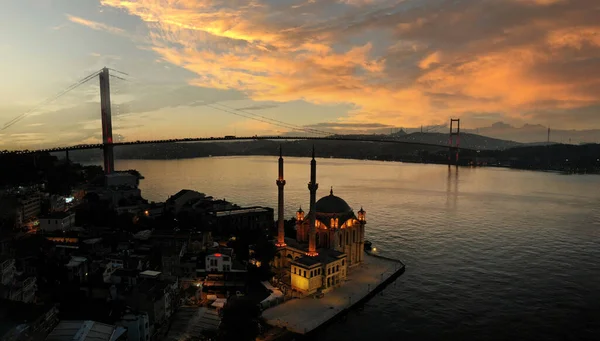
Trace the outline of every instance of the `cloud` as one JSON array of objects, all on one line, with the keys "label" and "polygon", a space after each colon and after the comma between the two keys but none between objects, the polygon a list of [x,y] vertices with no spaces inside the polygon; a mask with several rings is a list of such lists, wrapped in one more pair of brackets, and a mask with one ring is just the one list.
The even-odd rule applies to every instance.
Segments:
[{"label": "cloud", "polygon": [[77,24],[82,25],[95,30],[104,31],[114,34],[124,36],[129,36],[125,30],[112,26],[97,22],[85,19],[80,17],[74,16],[67,14],[67,19],[72,22]]},{"label": "cloud", "polygon": [[[136,1],[100,0],[103,6],[123,11],[144,21],[148,25],[151,49],[164,61],[185,69],[197,76],[189,84],[201,87],[240,91],[253,100],[279,102],[302,100],[318,104],[352,103],[355,108],[341,122],[348,123],[377,123],[396,126],[414,126],[445,123],[449,117],[483,117],[500,113],[507,121],[518,121],[529,118],[542,119],[531,112],[560,111],[572,116],[600,102],[597,91],[600,86],[600,31],[598,3],[594,0],[506,0],[502,1],[482,0],[446,1],[442,0],[345,0],[288,1],[284,4],[272,1],[240,0],[232,3],[203,0],[144,0]],[[69,19],[82,25],[122,35],[122,30],[79,18]],[[548,118],[560,122],[565,116],[553,115]]]},{"label": "cloud", "polygon": [[330,122],[323,122],[319,123],[307,125],[304,127],[317,128],[359,128],[363,129],[380,128],[391,128],[392,126],[384,124],[376,123],[352,123]]}]

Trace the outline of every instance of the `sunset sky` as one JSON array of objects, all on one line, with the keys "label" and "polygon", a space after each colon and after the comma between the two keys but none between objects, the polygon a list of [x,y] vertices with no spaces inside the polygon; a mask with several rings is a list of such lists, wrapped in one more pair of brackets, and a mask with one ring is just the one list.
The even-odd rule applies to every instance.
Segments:
[{"label": "sunset sky", "polygon": [[[221,1],[197,0],[5,0],[0,11],[0,126],[104,66],[128,73],[111,80],[115,134],[126,140],[183,137],[283,133],[291,130],[235,115],[256,114],[298,126],[306,126],[327,131],[358,131],[443,124],[451,117],[459,117],[464,128],[484,127],[500,121],[519,126],[526,123],[570,129],[600,129],[600,0],[241,0]],[[100,141],[98,80],[94,80],[31,113],[15,125],[0,131],[0,149],[27,148]]]}]

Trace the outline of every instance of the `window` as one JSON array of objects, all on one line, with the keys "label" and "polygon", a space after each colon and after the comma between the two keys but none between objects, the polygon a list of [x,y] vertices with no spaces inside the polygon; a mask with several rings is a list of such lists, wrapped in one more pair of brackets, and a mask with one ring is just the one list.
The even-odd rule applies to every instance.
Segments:
[{"label": "window", "polygon": [[313,271],[310,271],[309,276],[309,277],[313,277]]},{"label": "window", "polygon": [[342,260],[342,266],[344,266],[345,262],[345,260]]},{"label": "window", "polygon": [[332,274],[331,273],[331,268],[328,268],[328,275]]},{"label": "window", "polygon": [[303,273],[303,277],[306,277],[306,272],[304,269]]},{"label": "window", "polygon": [[336,268],[336,272],[339,272],[339,265],[337,265]]}]

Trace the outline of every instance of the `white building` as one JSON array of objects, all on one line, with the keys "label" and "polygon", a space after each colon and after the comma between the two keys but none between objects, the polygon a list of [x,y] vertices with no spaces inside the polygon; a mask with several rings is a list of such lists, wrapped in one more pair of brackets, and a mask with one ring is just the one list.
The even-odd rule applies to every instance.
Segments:
[{"label": "white building", "polygon": [[205,267],[207,272],[220,272],[231,271],[232,267],[232,260],[231,256],[219,253],[214,253],[205,257]]},{"label": "white building", "polygon": [[68,212],[57,212],[50,215],[39,219],[40,225],[40,229],[44,231],[66,231],[71,229],[75,224],[75,214]]}]

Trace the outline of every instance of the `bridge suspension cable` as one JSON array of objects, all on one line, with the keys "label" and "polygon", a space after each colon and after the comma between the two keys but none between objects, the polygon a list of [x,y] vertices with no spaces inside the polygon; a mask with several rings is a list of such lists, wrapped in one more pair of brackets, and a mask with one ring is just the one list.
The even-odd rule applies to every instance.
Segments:
[{"label": "bridge suspension cable", "polygon": [[[241,109],[231,107],[221,103],[205,103],[204,105],[217,110],[237,116],[254,120],[276,126],[297,131],[313,134],[330,135],[336,135],[334,133],[327,131],[312,128],[308,128],[264,116]],[[110,68],[108,69],[123,75],[131,77],[130,75],[124,72]],[[131,80],[119,77],[112,74],[109,76],[130,82]],[[136,77],[132,77],[133,79],[137,79]]]},{"label": "bridge suspension cable", "polygon": [[310,131],[309,129],[296,127],[285,123],[280,123],[268,121],[269,120],[258,118],[260,117],[255,117],[245,114],[222,108],[218,107],[213,104],[204,104],[207,106],[211,108],[225,112],[234,115],[254,120],[281,127],[288,129],[305,132],[305,133],[309,133]]},{"label": "bridge suspension cable", "polygon": [[[241,116],[246,117],[252,119],[257,119],[260,121],[270,124],[281,126],[290,129],[316,134],[331,135],[335,135],[334,133],[326,131],[310,128],[303,127],[298,125],[291,124],[280,120],[274,119],[264,116],[246,111],[242,109],[236,109],[220,103],[215,103],[215,104],[226,108],[232,110],[253,116],[254,117]],[[267,120],[271,122],[265,122],[264,120]],[[214,108],[220,110],[220,108]]]},{"label": "bridge suspension cable", "polygon": [[33,112],[55,101],[61,97],[65,95],[71,91],[86,83],[97,76],[98,76],[101,71],[102,70],[98,70],[75,83],[71,85],[62,91],[51,97],[45,100],[34,107],[12,119],[4,124],[0,130],[0,132],[12,126],[28,116]]}]

